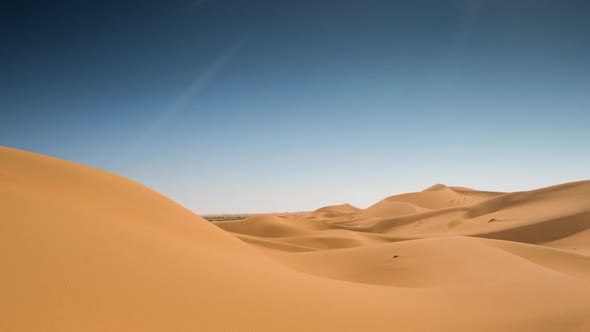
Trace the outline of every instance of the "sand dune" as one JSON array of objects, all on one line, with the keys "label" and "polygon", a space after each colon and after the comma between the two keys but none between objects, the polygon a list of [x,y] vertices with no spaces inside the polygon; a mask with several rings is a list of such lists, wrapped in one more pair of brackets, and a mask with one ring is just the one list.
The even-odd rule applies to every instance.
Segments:
[{"label": "sand dune", "polygon": [[333,218],[351,216],[356,214],[362,210],[349,204],[345,203],[346,204],[328,206],[318,209],[312,212],[308,217],[315,218]]},{"label": "sand dune", "polygon": [[227,231],[241,234],[265,237],[287,237],[307,234],[311,231],[317,231],[329,228],[324,223],[305,220],[301,219],[296,222],[292,222],[294,218],[281,216],[263,215],[245,218],[244,220],[232,221],[213,222],[215,225]]},{"label": "sand dune", "polygon": [[[525,284],[530,277],[538,281],[560,274],[564,277],[558,282],[583,284],[590,281],[590,257],[575,255],[554,249],[512,242],[468,237],[439,237],[434,238],[414,240],[337,250],[328,250],[294,254],[276,253],[275,257],[296,270],[329,278],[353,282],[412,288],[485,288],[518,282]],[[548,281],[546,285],[552,284]]]},{"label": "sand dune", "polygon": [[0,331],[428,331],[590,331],[590,181],[575,182],[526,192],[500,193],[437,185],[422,192],[393,196],[363,210],[346,205],[328,207],[309,214],[286,216],[254,216],[238,221],[210,223],[162,195],[123,177],[74,163],[7,148],[0,148],[0,262],[3,268],[0,278]]}]

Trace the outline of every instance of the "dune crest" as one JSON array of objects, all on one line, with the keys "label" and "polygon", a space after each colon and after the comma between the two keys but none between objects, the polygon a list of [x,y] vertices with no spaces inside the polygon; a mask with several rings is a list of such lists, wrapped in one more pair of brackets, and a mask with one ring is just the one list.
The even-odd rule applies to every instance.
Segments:
[{"label": "dune crest", "polygon": [[4,268],[0,276],[0,331],[391,331],[590,331],[590,259],[588,245],[590,238],[590,180],[518,193],[494,193],[439,185],[423,192],[392,196],[363,211],[347,204],[319,209],[310,215],[256,216],[237,221],[211,223],[151,189],[120,176],[78,164],[0,146],[0,262]]},{"label": "dune crest", "polygon": [[357,213],[362,210],[350,204],[346,203],[339,205],[333,205],[320,208],[312,212],[309,217],[316,218],[330,218],[350,216]]}]

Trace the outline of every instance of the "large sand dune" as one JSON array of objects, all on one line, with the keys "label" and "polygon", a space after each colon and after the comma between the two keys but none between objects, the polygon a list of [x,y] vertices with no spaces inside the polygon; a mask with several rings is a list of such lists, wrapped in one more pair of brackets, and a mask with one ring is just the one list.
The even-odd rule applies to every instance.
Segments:
[{"label": "large sand dune", "polygon": [[500,193],[437,185],[418,193],[393,196],[363,210],[348,205],[332,206],[301,215],[256,216],[237,221],[210,223],[158,193],[123,177],[74,163],[7,148],[0,148],[0,295],[0,331],[468,331],[590,331],[590,181],[570,183],[526,192]]}]

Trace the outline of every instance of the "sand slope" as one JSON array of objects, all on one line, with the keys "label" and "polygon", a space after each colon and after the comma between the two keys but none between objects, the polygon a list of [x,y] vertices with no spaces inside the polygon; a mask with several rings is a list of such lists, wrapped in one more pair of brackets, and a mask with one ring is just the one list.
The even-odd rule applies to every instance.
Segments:
[{"label": "sand slope", "polygon": [[350,216],[353,216],[362,210],[345,202],[346,204],[327,206],[316,210],[306,217],[311,218],[338,218]]},{"label": "sand slope", "polygon": [[[0,265],[0,331],[392,331],[590,331],[590,259],[588,255],[590,182],[573,183],[522,193],[489,193],[454,187],[436,186],[423,192],[391,198],[364,211],[342,206],[299,216],[257,216],[234,222],[210,223],[154,191],[122,177],[85,166],[9,148],[0,148]],[[415,210],[397,214],[397,203]]]}]

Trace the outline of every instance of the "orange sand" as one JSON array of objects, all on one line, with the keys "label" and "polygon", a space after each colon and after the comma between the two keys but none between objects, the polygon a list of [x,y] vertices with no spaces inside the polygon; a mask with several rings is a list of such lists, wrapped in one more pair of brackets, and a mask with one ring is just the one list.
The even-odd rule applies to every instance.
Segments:
[{"label": "orange sand", "polygon": [[0,315],[0,331],[428,331],[590,331],[590,181],[570,183],[526,192],[500,193],[437,185],[422,192],[393,196],[363,210],[347,205],[326,207],[307,214],[251,217],[240,221],[210,223],[158,193],[125,178],[74,163],[7,148],[0,148]]}]

